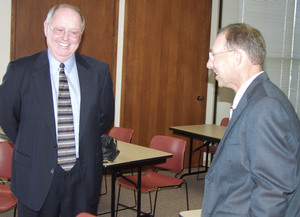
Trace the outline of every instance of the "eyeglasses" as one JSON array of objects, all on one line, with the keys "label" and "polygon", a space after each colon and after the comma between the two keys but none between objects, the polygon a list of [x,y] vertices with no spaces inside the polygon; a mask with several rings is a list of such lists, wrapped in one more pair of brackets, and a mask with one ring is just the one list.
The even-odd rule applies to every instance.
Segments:
[{"label": "eyeglasses", "polygon": [[65,28],[61,27],[51,27],[50,25],[50,27],[54,34],[60,37],[63,37],[67,32],[68,34],[68,36],[73,39],[79,39],[81,35],[81,32],[76,30],[71,30],[67,31]]},{"label": "eyeglasses", "polygon": [[235,51],[236,50],[231,50],[227,51],[215,53],[212,53],[210,50],[209,55],[209,59],[212,60],[213,60],[215,55],[220,54],[231,52]]}]

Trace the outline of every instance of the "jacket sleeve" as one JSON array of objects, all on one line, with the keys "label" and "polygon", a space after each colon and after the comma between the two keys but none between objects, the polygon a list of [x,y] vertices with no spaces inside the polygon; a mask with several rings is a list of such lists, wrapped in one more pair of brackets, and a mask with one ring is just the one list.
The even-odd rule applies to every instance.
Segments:
[{"label": "jacket sleeve", "polygon": [[250,168],[250,176],[253,184],[251,190],[250,211],[252,216],[285,216],[285,212],[288,206],[289,200],[289,196],[297,187],[297,171],[299,171],[296,155],[299,149],[299,145],[297,141],[297,135],[294,135],[293,124],[297,120],[291,120],[284,106],[277,100],[271,97],[267,97],[255,105],[250,112],[248,119],[246,141],[246,149],[248,153]]},{"label": "jacket sleeve", "polygon": [[99,121],[101,134],[103,134],[110,126],[113,122],[114,118],[114,104],[113,89],[113,85],[110,72],[109,67],[110,66],[106,65],[105,72],[104,81],[103,79],[102,86],[100,108]]},{"label": "jacket sleeve", "polygon": [[21,106],[20,93],[21,80],[22,73],[19,69],[23,68],[19,66],[18,69],[14,62],[10,62],[7,68],[7,71],[3,79],[3,83],[0,86],[0,124],[3,130],[8,137],[13,143],[15,142],[18,130],[20,118],[20,104]]}]

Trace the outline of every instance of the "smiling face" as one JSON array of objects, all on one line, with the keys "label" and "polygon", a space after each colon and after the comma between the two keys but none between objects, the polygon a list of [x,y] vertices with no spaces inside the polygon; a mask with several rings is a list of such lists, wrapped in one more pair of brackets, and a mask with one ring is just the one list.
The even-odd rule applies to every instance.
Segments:
[{"label": "smiling face", "polygon": [[72,57],[78,48],[81,40],[82,21],[80,16],[77,12],[70,8],[66,8],[62,7],[57,9],[54,14],[50,22],[49,23],[45,22],[44,25],[44,31],[48,48],[53,57],[60,62],[65,62]]},{"label": "smiling face", "polygon": [[230,88],[236,91],[236,83],[237,75],[235,72],[235,65],[234,56],[236,51],[234,50],[229,50],[226,46],[226,36],[223,32],[222,34],[218,35],[211,49],[212,54],[207,63],[207,68],[212,70],[216,75],[215,79],[218,81],[218,86],[221,87],[225,87]]}]

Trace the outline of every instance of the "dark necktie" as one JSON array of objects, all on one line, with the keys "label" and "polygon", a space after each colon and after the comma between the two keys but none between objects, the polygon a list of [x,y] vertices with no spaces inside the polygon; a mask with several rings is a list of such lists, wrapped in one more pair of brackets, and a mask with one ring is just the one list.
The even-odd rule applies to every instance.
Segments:
[{"label": "dark necktie", "polygon": [[74,165],[76,161],[75,139],[72,108],[70,93],[69,90],[68,81],[65,74],[64,67],[65,67],[63,63],[60,64],[59,81],[58,107],[57,113],[58,112],[57,116],[58,134],[58,163],[64,170],[69,171]]}]

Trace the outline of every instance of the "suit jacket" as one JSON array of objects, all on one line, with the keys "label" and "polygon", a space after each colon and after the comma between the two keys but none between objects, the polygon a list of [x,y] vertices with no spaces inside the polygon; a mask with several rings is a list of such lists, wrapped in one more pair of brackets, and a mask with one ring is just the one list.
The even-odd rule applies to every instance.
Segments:
[{"label": "suit jacket", "polygon": [[243,217],[249,216],[262,217],[293,217],[300,216],[300,191],[299,187],[300,179],[300,126],[299,119],[291,104],[283,92],[270,81],[266,73],[261,73],[251,84],[246,91],[233,114],[218,148],[211,166],[206,176],[205,183],[204,197],[202,204],[202,217],[232,217],[236,216]]},{"label": "suit jacket", "polygon": [[[8,66],[6,75],[4,77],[3,83],[0,87],[0,124],[6,134],[15,145],[13,155],[11,189],[16,196],[23,204],[36,211],[40,210],[49,191],[57,162],[57,144],[54,112],[47,51],[43,51],[34,55],[21,58],[11,62]],[[97,203],[100,190],[102,175],[102,153],[100,137],[113,122],[114,112],[114,103],[111,78],[109,68],[107,64],[95,59],[75,53],[80,85],[81,97],[80,113],[79,152],[80,172],[88,197],[88,201],[92,204]]]}]

